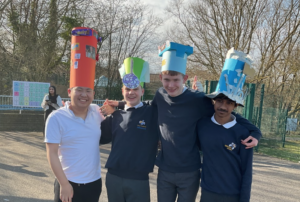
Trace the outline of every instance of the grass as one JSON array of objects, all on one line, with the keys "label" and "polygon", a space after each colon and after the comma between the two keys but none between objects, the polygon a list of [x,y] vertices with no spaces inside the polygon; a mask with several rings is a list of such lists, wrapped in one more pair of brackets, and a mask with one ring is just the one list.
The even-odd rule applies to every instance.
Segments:
[{"label": "grass", "polygon": [[258,151],[258,153],[260,153],[279,158],[284,159],[295,162],[300,162],[300,141],[298,140],[286,140],[283,148],[282,144],[282,140],[280,139],[266,139],[262,138],[259,142]]}]

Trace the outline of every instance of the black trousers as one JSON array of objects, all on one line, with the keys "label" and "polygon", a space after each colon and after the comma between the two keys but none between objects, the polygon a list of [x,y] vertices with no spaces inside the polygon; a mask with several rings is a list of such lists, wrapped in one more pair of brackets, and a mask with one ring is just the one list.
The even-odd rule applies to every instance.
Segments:
[{"label": "black trousers", "polygon": [[[74,196],[73,194],[72,202],[98,202],[102,189],[102,180],[101,178],[93,182],[85,184],[80,184],[69,181],[73,188]],[[54,186],[54,202],[62,202],[60,199],[60,185],[57,180],[58,179],[55,179]]]},{"label": "black trousers", "polygon": [[219,194],[207,191],[203,189],[201,189],[201,197],[200,202],[239,202],[239,195],[227,195]]}]

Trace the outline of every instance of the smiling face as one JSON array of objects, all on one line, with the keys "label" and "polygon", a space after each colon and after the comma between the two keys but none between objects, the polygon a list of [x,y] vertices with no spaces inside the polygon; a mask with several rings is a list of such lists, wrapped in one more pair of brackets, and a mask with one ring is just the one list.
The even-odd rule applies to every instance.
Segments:
[{"label": "smiling face", "polygon": [[237,107],[237,106],[236,102],[235,102],[224,96],[222,97],[216,97],[213,101],[215,113],[215,117],[216,116],[223,119],[226,118],[230,119],[232,111]]},{"label": "smiling face", "polygon": [[130,107],[134,107],[135,106],[141,102],[141,97],[142,97],[144,93],[144,89],[139,85],[137,88],[133,89],[128,88],[125,86],[122,87],[122,94],[124,98],[125,102],[126,100],[126,105]]},{"label": "smiling face", "polygon": [[89,106],[92,102],[93,101],[95,92],[90,88],[84,87],[77,87],[79,86],[68,89],[68,94],[71,99],[71,106],[80,109],[88,109]]},{"label": "smiling face", "polygon": [[175,72],[169,73],[164,73],[163,71],[161,75],[160,73],[160,79],[162,83],[164,88],[167,92],[169,96],[174,97],[179,96],[183,91],[183,85],[186,81],[188,77],[187,75],[184,75],[180,73]]}]

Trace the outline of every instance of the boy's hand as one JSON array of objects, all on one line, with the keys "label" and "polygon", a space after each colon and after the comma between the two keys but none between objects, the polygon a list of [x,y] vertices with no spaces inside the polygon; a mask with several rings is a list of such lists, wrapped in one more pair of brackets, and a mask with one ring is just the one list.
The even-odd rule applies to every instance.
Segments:
[{"label": "boy's hand", "polygon": [[[256,146],[257,146],[258,142],[259,141],[255,138],[251,136],[250,136],[244,140],[240,140],[242,141],[240,142],[246,146],[246,149],[252,148]],[[251,141],[251,142],[248,141],[252,140]]]},{"label": "boy's hand", "polygon": [[192,85],[192,89],[194,90],[198,90],[197,83],[197,76],[194,76],[193,84]]}]

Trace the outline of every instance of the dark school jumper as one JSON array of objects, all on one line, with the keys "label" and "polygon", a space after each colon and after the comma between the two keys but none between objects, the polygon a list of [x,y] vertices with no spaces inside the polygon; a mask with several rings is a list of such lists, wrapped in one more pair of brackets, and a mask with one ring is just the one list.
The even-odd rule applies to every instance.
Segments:
[{"label": "dark school jumper", "polygon": [[115,111],[112,115],[107,117],[101,124],[101,129],[102,133],[101,138],[101,142],[107,142],[107,138],[112,140],[112,148],[105,167],[108,168],[108,172],[112,174],[123,178],[139,180],[149,180],[148,174],[153,171],[156,156],[159,134],[157,119],[157,110],[154,106],[145,105],[137,109],[131,108],[126,111],[120,110]]},{"label": "dark school jumper", "polygon": [[[157,158],[156,165],[162,170],[175,173],[197,171],[201,165],[199,152],[199,148],[197,142],[197,132],[196,128],[198,120],[205,117],[211,117],[214,113],[214,109],[210,98],[205,97],[204,93],[187,88],[181,95],[174,97],[170,97],[164,89],[159,88],[153,100],[152,105],[157,106],[158,114],[158,123],[160,128],[162,149]],[[261,131],[247,120],[238,114],[234,114],[238,123],[243,126],[250,132],[253,137],[259,140],[261,136]]]},{"label": "dark school jumper", "polygon": [[252,178],[253,149],[245,149],[245,146],[241,144],[240,140],[249,137],[249,131],[239,123],[236,123],[233,127],[227,128],[212,122],[211,118],[204,118],[198,122],[197,129],[201,147],[203,154],[203,159],[201,181],[201,186],[203,190],[218,194],[222,201],[228,196],[236,197],[239,202],[250,202],[250,197]]}]

